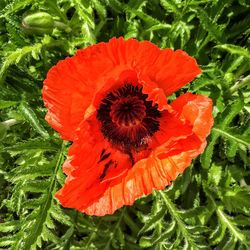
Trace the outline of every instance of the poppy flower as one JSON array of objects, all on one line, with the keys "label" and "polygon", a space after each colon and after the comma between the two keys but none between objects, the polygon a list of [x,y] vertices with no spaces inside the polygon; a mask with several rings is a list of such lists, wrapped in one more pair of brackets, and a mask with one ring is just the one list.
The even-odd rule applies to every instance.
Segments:
[{"label": "poppy flower", "polygon": [[171,103],[168,103],[167,97],[195,78],[201,71],[195,60],[182,50],[162,49],[148,41],[138,41],[134,39],[113,38],[106,43],[102,42],[77,51],[76,55],[61,61],[49,70],[43,89],[43,97],[45,105],[48,109],[46,119],[51,126],[60,133],[62,138],[73,142],[69,149],[68,156],[63,166],[63,171],[67,176],[64,186],[56,193],[56,197],[64,207],[74,208],[86,214],[100,216],[112,213],[122,206],[133,204],[136,199],[144,195],[150,194],[154,189],[158,190],[163,189],[190,165],[192,160],[204,151],[206,144],[206,138],[210,132],[213,123],[212,110],[212,100],[205,96],[188,93],[181,95]]}]

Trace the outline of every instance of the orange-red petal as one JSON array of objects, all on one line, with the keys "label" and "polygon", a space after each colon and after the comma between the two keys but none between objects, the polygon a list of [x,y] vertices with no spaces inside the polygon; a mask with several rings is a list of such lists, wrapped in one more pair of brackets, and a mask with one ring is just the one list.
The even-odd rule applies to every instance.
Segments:
[{"label": "orange-red petal", "polygon": [[80,122],[83,118],[85,110],[87,109],[91,101],[93,95],[90,86],[87,81],[86,76],[83,76],[83,72],[87,75],[87,67],[82,64],[79,64],[76,57],[72,57],[59,62],[57,65],[51,68],[47,75],[42,92],[45,105],[48,109],[48,112],[46,116],[46,119],[51,126],[60,133],[62,138],[68,140],[73,140],[75,131]]},{"label": "orange-red petal", "polygon": [[164,110],[168,109],[167,102],[165,95],[169,95],[190,81],[201,72],[195,60],[184,52],[180,50],[174,51],[170,49],[161,49],[149,41],[144,41],[140,42],[134,39],[113,38],[107,43],[102,42],[78,51],[76,55],[59,62],[57,65],[51,68],[44,83],[43,93],[43,97],[45,105],[48,109],[46,119],[51,125],[56,130],[60,133],[63,139],[73,140],[75,135],[75,130],[84,118],[95,111],[99,104],[100,99],[106,95],[109,91],[124,84],[128,81],[143,85],[145,93],[149,94],[149,99],[158,104],[160,110]]},{"label": "orange-red petal", "polygon": [[[115,149],[102,137],[97,122],[93,117],[81,125],[77,135],[79,139],[74,142],[69,153],[69,157],[64,166],[64,171],[68,175],[65,185],[56,195],[63,206],[74,208],[91,215],[100,215],[110,214],[124,205],[130,205],[139,197],[150,193],[155,189],[163,189],[168,185],[191,164],[192,159],[196,157],[203,152],[206,143],[205,139],[209,132],[213,123],[212,112],[212,103],[210,99],[204,96],[195,95],[188,93],[180,97],[171,104],[176,113],[169,113],[164,115],[162,123],[164,126],[159,134],[156,134],[154,140],[160,144],[153,149],[148,156],[138,160],[132,168],[132,166],[128,156]],[[99,178],[103,171],[105,160],[102,165],[98,163],[103,148],[107,148],[107,152],[111,152],[113,158],[118,161],[118,168],[113,167],[108,170],[105,178],[101,182]],[[200,128],[202,124],[205,125],[202,134]]]},{"label": "orange-red petal", "polygon": [[202,140],[204,140],[210,133],[211,127],[213,126],[214,120],[212,114],[212,104],[213,104],[211,99],[207,97],[202,95],[198,95],[190,93],[188,93],[181,95],[181,96],[171,103],[172,108],[177,112],[180,119],[188,121],[189,123],[193,125],[193,132]]},{"label": "orange-red petal", "polygon": [[57,192],[56,196],[63,206],[74,208],[80,210],[84,207],[88,206],[88,204],[102,195],[112,180],[121,178],[132,166],[128,155],[122,153],[118,150],[111,147],[109,142],[105,140],[99,128],[99,123],[94,115],[82,122],[76,134],[76,138],[69,150],[68,158],[65,162],[63,168],[64,171],[68,176],[62,189]]},{"label": "orange-red petal", "polygon": [[[189,136],[177,140],[173,137],[163,144],[153,150],[149,157],[138,161],[133,167],[129,169],[125,177],[118,183],[109,187],[100,197],[98,200],[93,200],[91,204],[81,210],[83,212],[88,214],[101,216],[106,214],[110,214],[124,205],[129,205],[133,204],[134,200],[142,196],[150,193],[155,189],[163,189],[168,185],[191,164],[192,159],[202,153],[206,145],[205,139],[210,131],[213,124],[212,109],[212,101],[207,97],[199,95],[193,95],[188,93],[188,94],[182,96],[173,103],[173,106],[176,110],[179,117],[192,125],[193,134]],[[205,132],[201,132],[200,128],[202,124],[206,126],[204,128]],[[187,111],[197,110],[194,114]]]},{"label": "orange-red petal", "polygon": [[198,65],[195,59],[182,50],[178,50],[174,51],[168,48],[162,50],[157,60],[154,65],[154,67],[150,68],[146,75],[146,76],[151,78],[152,81],[156,82],[159,87],[163,89],[167,97],[173,93],[177,90],[191,81],[198,75],[202,72]]}]

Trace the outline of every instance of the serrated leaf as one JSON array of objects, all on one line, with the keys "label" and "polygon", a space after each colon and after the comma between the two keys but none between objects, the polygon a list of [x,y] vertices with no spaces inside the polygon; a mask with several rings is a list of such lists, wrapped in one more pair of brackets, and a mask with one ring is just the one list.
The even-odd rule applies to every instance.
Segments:
[{"label": "serrated leaf", "polygon": [[25,150],[34,150],[49,151],[53,151],[58,150],[58,147],[54,144],[47,140],[37,138],[35,139],[31,139],[27,141],[25,141],[19,142],[12,146],[6,147],[5,148],[6,151],[13,152],[21,152]]},{"label": "serrated leaf", "polygon": [[241,211],[241,212],[246,214],[250,214],[250,202],[249,204],[250,196],[250,190],[241,188],[238,188],[240,189],[226,191],[224,195],[223,196],[223,201],[225,202],[226,208],[230,211]]},{"label": "serrated leaf", "polygon": [[147,248],[153,246],[157,246],[155,245],[160,244],[166,242],[167,239],[171,237],[174,232],[176,224],[174,223],[176,222],[172,222],[166,229],[164,232],[157,236],[158,235],[156,235],[152,237],[145,237],[145,236],[140,238],[139,245],[143,248]]},{"label": "serrated leaf", "polygon": [[209,182],[207,183],[211,183],[215,185],[216,186],[218,186],[220,181],[222,177],[222,167],[220,166],[216,166],[218,165],[213,164],[209,170]]},{"label": "serrated leaf", "polygon": [[211,130],[210,138],[209,143],[201,157],[201,163],[203,167],[203,168],[207,169],[209,168],[211,163],[214,150],[214,148],[219,137],[220,136]]},{"label": "serrated leaf", "polygon": [[148,220],[146,222],[139,232],[138,234],[140,235],[140,234],[144,233],[153,229],[159,221],[161,221],[166,213],[166,209],[164,206]]},{"label": "serrated leaf", "polygon": [[10,175],[10,181],[15,182],[27,179],[34,179],[38,177],[45,176],[50,176],[52,172],[53,174],[53,170],[52,168],[45,165],[40,165],[35,166],[31,166],[20,168],[20,167],[16,169],[12,172],[15,175]]},{"label": "serrated leaf", "polygon": [[0,247],[5,247],[12,246],[12,245],[15,241],[16,240],[12,237],[14,236],[4,236],[0,238]]},{"label": "serrated leaf", "polygon": [[231,129],[232,130],[227,129],[229,130],[225,130],[223,131],[222,129],[214,127],[213,130],[214,130],[216,134],[217,133],[230,140],[236,141],[237,142],[249,148],[250,148],[250,139],[248,137],[237,134],[234,133],[235,130]]},{"label": "serrated leaf", "polygon": [[215,245],[219,243],[223,238],[225,234],[226,228],[227,227],[223,224],[219,223],[216,227],[212,232],[210,236],[210,239],[211,245]]},{"label": "serrated leaf", "polygon": [[98,13],[103,19],[107,17],[107,12],[105,6],[98,0],[93,0],[92,2],[95,8]]},{"label": "serrated leaf", "polygon": [[171,11],[177,14],[178,15],[180,15],[181,14],[175,1],[173,0],[160,0],[160,2],[164,9],[169,12]]},{"label": "serrated leaf", "polygon": [[43,193],[47,192],[47,190],[49,187],[50,181],[48,180],[29,180],[25,182],[24,183],[22,186],[22,190],[26,192],[39,193]]},{"label": "serrated leaf", "polygon": [[19,103],[18,102],[12,101],[8,101],[0,100],[0,110],[6,108],[10,107],[15,106]]},{"label": "serrated leaf", "polygon": [[234,54],[241,56],[243,56],[248,59],[250,59],[250,54],[249,50],[239,46],[231,44],[221,44],[223,45],[219,45],[215,46],[216,48],[228,51],[229,53]]},{"label": "serrated leaf", "polygon": [[36,131],[41,135],[46,138],[50,137],[48,133],[39,120],[37,116],[30,106],[24,102],[19,105],[21,113],[23,116]]},{"label": "serrated leaf", "polygon": [[3,60],[0,71],[0,80],[3,79],[3,76],[5,72],[11,64],[17,63],[25,56],[33,51],[37,51],[38,53],[41,49],[43,44],[39,43],[32,46],[26,46],[20,49],[20,48],[15,51],[13,51],[7,55],[7,56],[3,58]]},{"label": "serrated leaf", "polygon": [[95,24],[93,20],[92,11],[91,7],[87,5],[89,5],[85,0],[85,2],[78,0],[72,0],[72,3],[76,9],[79,14],[80,19],[81,19],[89,25],[91,29],[93,29],[95,28]]},{"label": "serrated leaf", "polygon": [[19,221],[6,221],[8,222],[0,223],[0,232],[4,232],[3,233],[16,231],[19,227],[20,226]]},{"label": "serrated leaf", "polygon": [[215,39],[219,42],[221,43],[225,42],[225,38],[223,36],[222,28],[220,27],[214,22],[211,19],[208,15],[207,12],[200,8],[198,8],[197,11],[198,11],[197,13],[201,23],[202,27]]},{"label": "serrated leaf", "polygon": [[52,218],[63,224],[70,226],[72,225],[72,223],[70,217],[65,214],[61,209],[62,208],[57,207],[56,203],[55,205],[52,206],[50,210],[50,215],[51,213]]},{"label": "serrated leaf", "polygon": [[9,15],[10,14],[14,12],[16,12],[25,7],[35,1],[33,0],[26,0],[18,1],[20,0],[15,0],[13,1],[9,4],[1,11],[0,12],[0,17],[4,17]]}]

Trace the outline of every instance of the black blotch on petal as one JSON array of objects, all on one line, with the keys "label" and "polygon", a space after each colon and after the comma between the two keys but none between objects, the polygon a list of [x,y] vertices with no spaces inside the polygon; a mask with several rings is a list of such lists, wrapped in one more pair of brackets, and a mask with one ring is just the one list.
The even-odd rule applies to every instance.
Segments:
[{"label": "black blotch on petal", "polygon": [[99,163],[107,159],[111,154],[112,153],[108,153],[101,155],[100,160],[97,162]]},{"label": "black blotch on petal", "polygon": [[104,165],[104,169],[101,175],[100,174],[100,179],[103,180],[106,175],[109,168],[113,163],[114,165],[114,161],[112,159],[110,160]]}]

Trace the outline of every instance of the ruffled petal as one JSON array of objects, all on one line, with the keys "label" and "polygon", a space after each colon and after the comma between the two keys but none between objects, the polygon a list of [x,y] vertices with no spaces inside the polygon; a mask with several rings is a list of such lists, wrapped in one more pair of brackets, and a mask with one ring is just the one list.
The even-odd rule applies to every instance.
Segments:
[{"label": "ruffled petal", "polygon": [[[112,147],[109,142],[105,139],[100,131],[100,125],[96,118],[96,113],[81,124],[76,134],[76,139],[70,148],[68,158],[63,166],[64,172],[68,175],[64,186],[56,195],[63,206],[77,209],[83,212],[99,215],[105,211],[111,213],[121,206],[128,203],[121,202],[120,198],[113,195],[111,201],[113,205],[107,204],[103,208],[99,201],[107,190],[114,188],[114,192],[118,192],[116,185],[124,182],[129,171],[135,167],[137,163],[133,167],[130,156]],[[165,111],[161,119],[161,128],[152,139],[148,148],[134,155],[134,161],[139,163],[142,159],[146,162],[153,149],[166,142],[175,141],[186,138],[192,134],[192,126],[179,119],[176,114]],[[88,207],[97,202],[100,209],[95,208],[96,212],[89,212]],[[150,173],[142,172],[146,179],[151,180]],[[152,190],[147,185],[145,184],[146,190]],[[143,169],[143,163],[140,168],[139,175]],[[129,201],[133,200],[130,197]]]},{"label": "ruffled petal", "polygon": [[115,179],[119,179],[126,174],[127,170],[133,166],[128,155],[122,153],[118,150],[112,148],[107,140],[105,140],[99,129],[99,123],[93,115],[81,123],[77,132],[76,133],[76,138],[69,150],[68,157],[63,166],[64,173],[68,175],[66,179],[65,184],[62,189],[57,192],[56,196],[64,207],[76,208],[76,209],[80,210],[94,200],[101,196],[108,187],[110,182]]},{"label": "ruffled petal", "polygon": [[[150,194],[154,190],[159,190],[163,189],[168,185],[191,164],[192,159],[199,155],[203,151],[205,144],[198,143],[199,147],[192,148],[172,156],[169,156],[162,159],[158,158],[158,151],[154,151],[148,158],[138,161],[128,172],[121,182],[108,188],[99,199],[83,209],[81,211],[90,215],[94,215],[101,216],[114,213],[114,211],[125,205],[132,205],[136,199],[144,195]],[[195,144],[190,138],[189,142]]]},{"label": "ruffled petal", "polygon": [[[104,81],[99,81],[99,90],[104,97],[114,86],[120,87],[119,83],[124,84],[124,81],[119,80],[121,75],[128,71],[132,72],[135,76],[131,82],[142,84],[144,89],[144,92],[149,95],[149,100],[152,100],[159,105],[159,110],[165,110],[167,102],[166,96],[170,95],[174,92],[194,79],[201,71],[195,59],[190,56],[185,52],[181,50],[164,49],[162,50],[152,43],[148,41],[138,41],[134,39],[125,40],[122,37],[118,38],[113,38],[103,46],[102,52],[102,56],[113,65],[112,71],[106,72],[102,79]],[[110,84],[106,84],[108,80]]]},{"label": "ruffled petal", "polygon": [[48,109],[46,119],[51,126],[60,133],[62,138],[68,140],[73,140],[74,136],[75,130],[83,118],[85,110],[86,110],[91,102],[93,94],[90,82],[91,82],[89,70],[88,66],[78,62],[78,57],[71,57],[59,62],[57,65],[51,68],[47,75],[42,92],[43,98],[45,105]]},{"label": "ruffled petal", "polygon": [[145,93],[149,95],[149,99],[158,104],[160,110],[168,110],[167,100],[165,95],[169,95],[190,81],[201,72],[195,60],[184,52],[179,50],[175,51],[168,49],[161,50],[155,45],[148,41],[144,41],[140,42],[134,39],[125,40],[122,38],[113,38],[107,43],[102,42],[78,51],[76,55],[59,62],[58,64],[50,69],[44,82],[43,93],[43,97],[45,105],[48,109],[46,119],[51,125],[56,130],[60,133],[63,139],[73,140],[75,135],[75,130],[83,119],[87,117],[97,109],[100,101],[108,92],[117,88],[126,83],[142,84]]},{"label": "ruffled petal", "polygon": [[178,50],[174,51],[168,48],[169,49],[163,49],[155,62],[154,67],[148,69],[145,75],[151,78],[152,81],[156,82],[158,86],[164,90],[166,96],[170,95],[194,79],[198,75],[202,72],[198,65],[195,59],[182,50]]},{"label": "ruffled petal", "polygon": [[213,106],[212,99],[202,95],[198,95],[190,93],[186,93],[177,98],[176,100],[171,103],[172,108],[178,113],[178,117],[183,120],[188,121],[193,127],[193,131],[200,139],[201,140],[205,140],[205,139],[210,133],[210,131],[213,125],[214,121],[212,114],[212,108]]},{"label": "ruffled petal", "polygon": [[[209,133],[213,124],[212,109],[212,101],[208,98],[204,96],[187,93],[176,100],[172,105],[176,112],[176,116],[184,123],[189,123],[193,132],[191,135],[187,128],[185,133],[177,132],[177,127],[173,128],[173,133],[177,136],[167,136],[167,131],[163,131],[161,136],[158,136],[162,143],[156,148],[155,148],[147,158],[139,160],[133,167],[129,169],[126,175],[119,183],[109,186],[100,198],[94,201],[86,207],[81,210],[81,211],[91,215],[95,215],[102,216],[106,214],[111,214],[117,209],[125,205],[131,205],[137,198],[150,193],[155,189],[159,190],[163,189],[190,165],[192,160],[204,151],[206,144],[206,137]],[[165,123],[168,119],[170,124],[172,121],[165,116]],[[165,133],[167,140],[163,140]],[[202,131],[202,123],[205,131]]]}]

